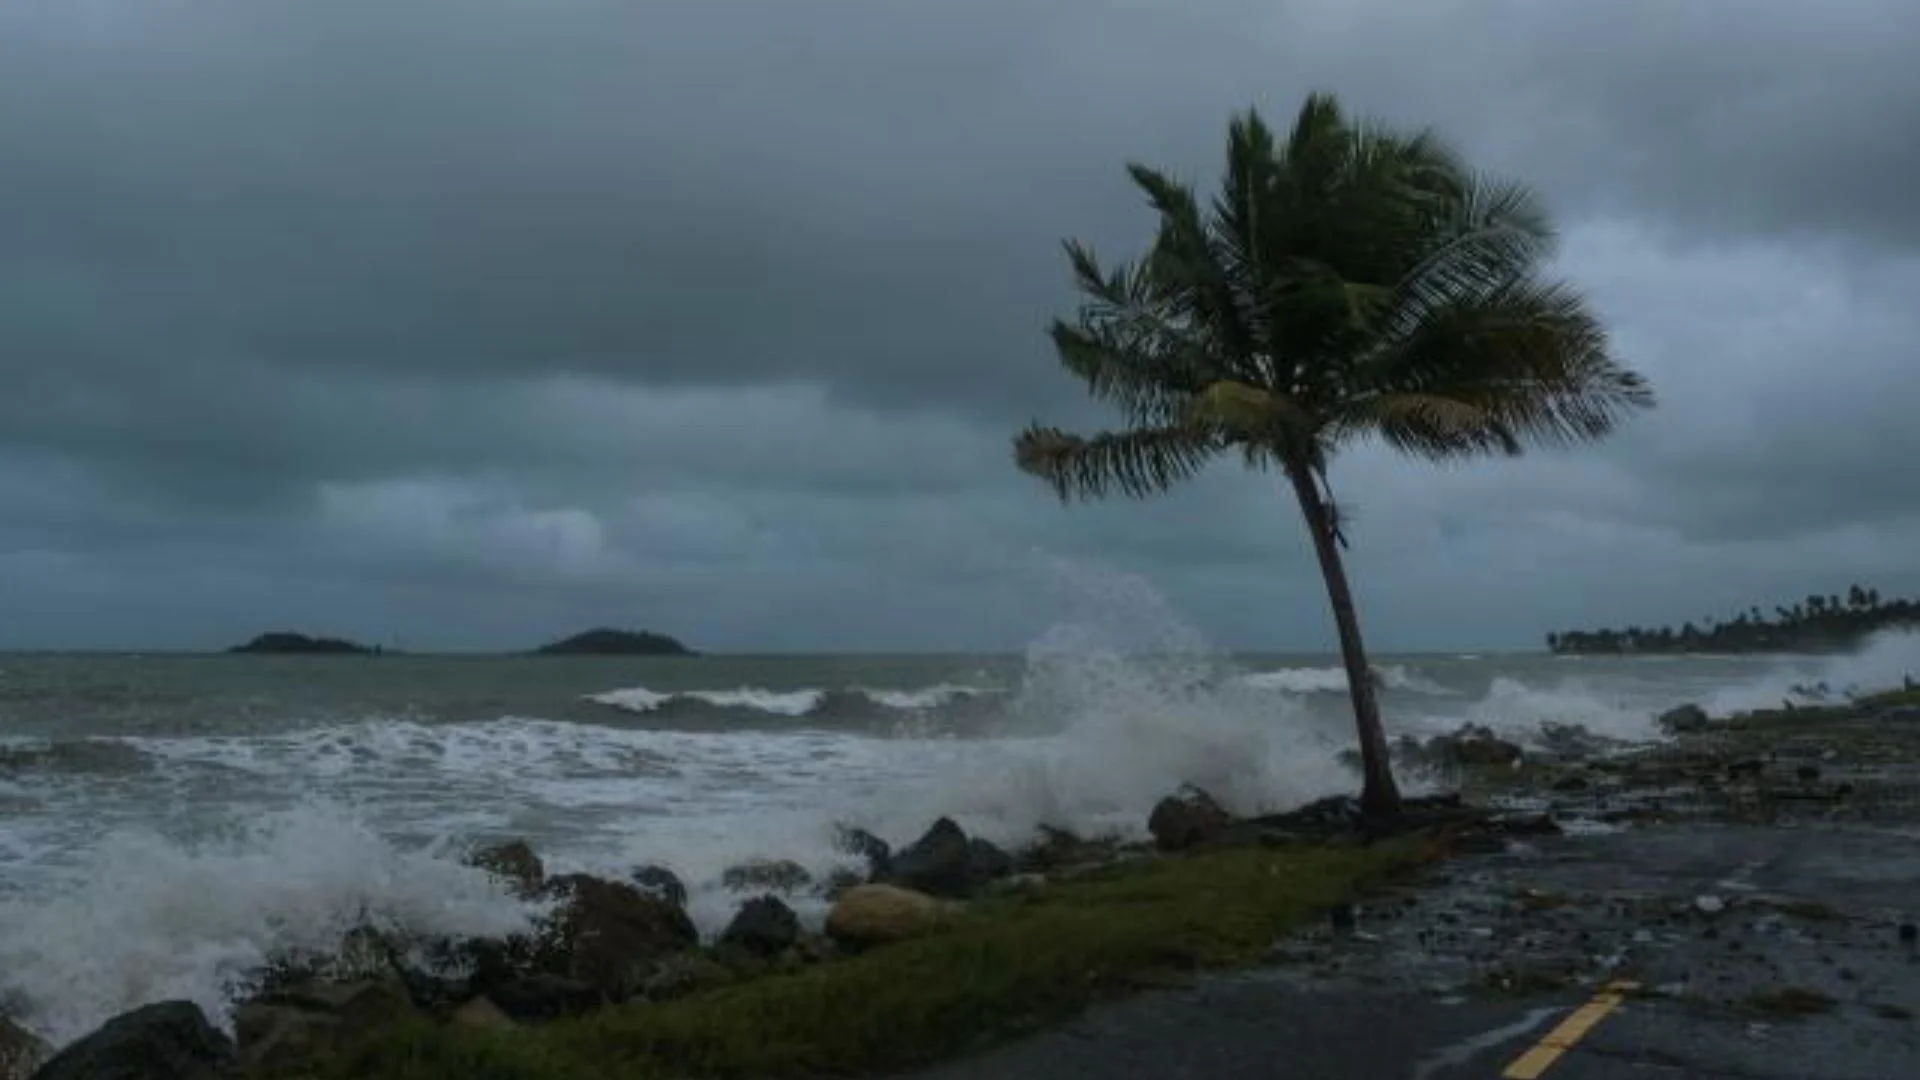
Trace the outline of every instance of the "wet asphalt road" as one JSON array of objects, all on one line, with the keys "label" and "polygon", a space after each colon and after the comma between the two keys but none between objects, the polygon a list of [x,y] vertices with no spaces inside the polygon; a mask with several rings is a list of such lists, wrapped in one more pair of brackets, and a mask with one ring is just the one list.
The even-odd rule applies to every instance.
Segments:
[{"label": "wet asphalt road", "polygon": [[[1920,915],[1920,829],[1679,825],[1608,835],[1558,837],[1452,863],[1409,893],[1362,910],[1357,935],[1315,931],[1279,950],[1274,967],[1101,1007],[1067,1027],[915,1074],[918,1080],[1070,1080],[1286,1078],[1290,1080],[1492,1080],[1613,978],[1643,985],[1543,1073],[1546,1080],[1920,1080],[1920,946],[1902,941],[1901,926]],[[1776,1004],[1796,997],[1812,1005],[1784,1014]]]}]

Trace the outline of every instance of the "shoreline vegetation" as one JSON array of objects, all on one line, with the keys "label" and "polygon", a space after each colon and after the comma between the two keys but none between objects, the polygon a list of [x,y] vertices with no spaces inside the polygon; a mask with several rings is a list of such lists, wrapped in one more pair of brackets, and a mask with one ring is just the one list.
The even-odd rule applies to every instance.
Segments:
[{"label": "shoreline vegetation", "polygon": [[1852,650],[1875,632],[1920,624],[1920,601],[1905,599],[1882,600],[1878,590],[1853,583],[1844,594],[1812,595],[1788,605],[1776,605],[1770,618],[1757,604],[1728,618],[1708,618],[1699,624],[1689,621],[1679,626],[1608,628],[1547,633],[1546,646],[1552,654],[1825,653]]},{"label": "shoreline vegetation", "polygon": [[[526,653],[503,655],[562,656],[695,656],[701,655],[673,637],[650,631],[634,631],[605,628],[595,628],[538,647]],[[367,646],[350,640],[283,631],[261,633],[246,643],[226,650],[229,655],[397,656],[406,654],[377,645]]]}]

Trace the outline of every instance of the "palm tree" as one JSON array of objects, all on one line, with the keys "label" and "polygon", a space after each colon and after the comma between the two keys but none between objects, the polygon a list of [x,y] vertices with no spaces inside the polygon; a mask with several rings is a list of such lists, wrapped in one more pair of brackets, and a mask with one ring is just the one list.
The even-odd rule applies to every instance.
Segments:
[{"label": "palm tree", "polygon": [[1289,134],[1279,140],[1252,109],[1230,123],[1225,174],[1217,194],[1204,208],[1191,188],[1141,164],[1127,169],[1159,218],[1155,241],[1142,259],[1105,270],[1082,243],[1065,244],[1082,302],[1073,322],[1057,320],[1050,331],[1061,365],[1125,417],[1124,429],[1086,437],[1035,424],[1014,440],[1019,467],[1049,482],[1064,501],[1119,492],[1136,499],[1163,492],[1230,452],[1254,469],[1278,469],[1299,506],[1329,595],[1358,731],[1365,810],[1391,813],[1399,803],[1356,609],[1342,560],[1347,536],[1327,475],[1335,452],[1368,436],[1415,456],[1441,460],[1522,452],[1526,445],[1595,441],[1654,398],[1643,380],[1611,359],[1602,327],[1575,291],[1537,276],[1553,240],[1548,222],[1525,187],[1476,174],[1430,132],[1402,133],[1348,121],[1331,95],[1307,98]]}]

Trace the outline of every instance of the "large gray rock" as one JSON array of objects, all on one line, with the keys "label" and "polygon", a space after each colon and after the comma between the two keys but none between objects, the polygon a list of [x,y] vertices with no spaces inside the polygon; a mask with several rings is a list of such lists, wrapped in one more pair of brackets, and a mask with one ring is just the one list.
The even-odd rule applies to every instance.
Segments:
[{"label": "large gray rock", "polygon": [[1711,719],[1704,709],[1698,705],[1689,703],[1664,712],[1657,719],[1658,727],[1670,734],[1683,734],[1696,733],[1708,730],[1711,725]]},{"label": "large gray rock", "polygon": [[[561,902],[540,932],[533,962],[537,970],[586,983],[615,1002],[637,992],[658,959],[697,945],[699,934],[683,908],[626,882],[609,881],[582,875],[567,875],[551,880],[547,891]],[[514,1012],[489,986],[488,993],[503,1010]]]},{"label": "large gray rock", "polygon": [[514,840],[478,849],[467,858],[469,864],[484,870],[497,879],[505,883],[518,895],[532,897],[545,885],[545,866],[524,840]]},{"label": "large gray rock", "polygon": [[223,1080],[234,1075],[235,1050],[227,1036],[212,1026],[196,1004],[174,1000],[145,1006],[117,1017],[52,1057],[33,1076],[33,1080]]},{"label": "large gray rock", "polygon": [[1170,852],[1184,851],[1218,839],[1231,823],[1231,816],[1207,792],[1188,784],[1174,795],[1162,799],[1151,812],[1147,826],[1160,850]]},{"label": "large gray rock", "polygon": [[737,946],[757,956],[773,956],[795,944],[800,934],[800,923],[794,911],[775,895],[766,895],[745,901],[720,936],[720,944]]},{"label": "large gray rock", "polygon": [[685,908],[688,898],[688,891],[679,876],[669,869],[655,864],[648,864],[636,868],[629,873],[629,880],[643,891],[663,899],[675,906]]},{"label": "large gray rock", "polygon": [[723,887],[733,892],[768,891],[791,895],[812,885],[812,875],[802,866],[789,860],[773,860],[757,859],[725,869],[722,876]]},{"label": "large gray rock", "polygon": [[922,837],[906,848],[892,855],[882,881],[937,897],[964,898],[987,882],[1011,874],[1014,868],[1012,858],[990,842],[969,836],[951,819],[943,817],[935,822]]},{"label": "large gray rock", "polygon": [[892,856],[891,846],[884,840],[864,829],[839,824],[836,828],[835,846],[840,852],[860,857],[866,861],[869,878],[884,874],[889,868]]}]

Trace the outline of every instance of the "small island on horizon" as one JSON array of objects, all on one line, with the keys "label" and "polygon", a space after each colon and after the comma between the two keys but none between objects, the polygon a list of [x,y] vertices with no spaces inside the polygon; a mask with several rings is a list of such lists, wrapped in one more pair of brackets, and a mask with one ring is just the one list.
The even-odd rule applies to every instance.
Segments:
[{"label": "small island on horizon", "polygon": [[698,654],[673,637],[649,631],[631,631],[606,628],[596,628],[538,647],[533,654],[544,656],[694,656]]},{"label": "small island on horizon", "polygon": [[1689,621],[1676,628],[1631,626],[1620,629],[1570,630],[1546,634],[1547,649],[1554,654],[1629,654],[1828,652],[1851,650],[1877,631],[1920,624],[1920,601],[1901,599],[1882,601],[1878,590],[1853,584],[1844,595],[1811,595],[1790,605],[1777,605],[1771,619],[1757,605],[1729,619],[1706,619],[1701,626]]},{"label": "small island on horizon", "polygon": [[[699,654],[671,636],[649,631],[633,631],[605,628],[594,628],[517,655],[546,656],[695,656]],[[366,646],[350,640],[285,631],[261,633],[249,641],[225,650],[230,655],[284,655],[379,656],[402,655],[399,651],[377,646]]]},{"label": "small island on horizon", "polygon": [[385,651],[379,646],[368,647],[345,639],[312,636],[294,632],[279,631],[260,634],[248,642],[228,649],[229,654],[300,655],[383,655]]}]

